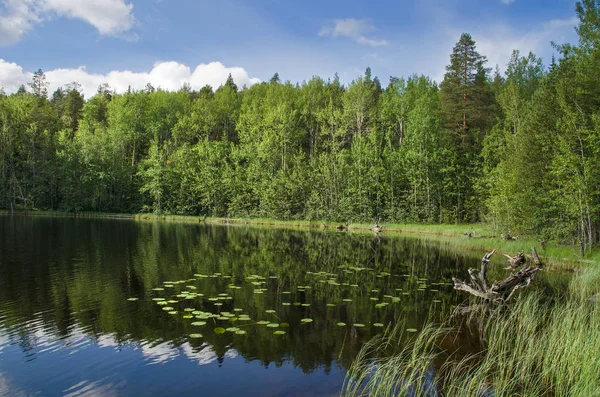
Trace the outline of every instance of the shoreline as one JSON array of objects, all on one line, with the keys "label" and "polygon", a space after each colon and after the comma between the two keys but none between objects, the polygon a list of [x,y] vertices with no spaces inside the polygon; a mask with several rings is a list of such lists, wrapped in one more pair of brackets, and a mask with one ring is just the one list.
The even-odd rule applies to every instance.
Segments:
[{"label": "shoreline", "polygon": [[[29,216],[92,219],[113,219],[139,221],[152,221],[241,226],[323,230],[340,233],[349,232],[369,233],[375,235],[383,235],[390,234],[395,236],[408,235],[415,237],[421,237],[451,245],[458,249],[483,253],[496,249],[498,255],[513,254],[521,250],[527,253],[535,246],[541,254],[549,270],[563,270],[573,271],[591,264],[600,264],[600,249],[594,249],[581,258],[575,248],[548,243],[545,249],[541,250],[539,238],[529,236],[515,240],[505,240],[498,236],[494,236],[489,228],[484,224],[414,224],[382,223],[383,232],[377,233],[371,230],[373,225],[358,223],[348,225],[347,230],[337,230],[336,226],[343,226],[338,222],[333,222],[298,220],[282,220],[263,218],[227,218],[172,215],[101,213],[87,212],[75,213],[56,211],[18,211],[0,210],[0,215]],[[468,237],[469,232],[472,236]]]}]

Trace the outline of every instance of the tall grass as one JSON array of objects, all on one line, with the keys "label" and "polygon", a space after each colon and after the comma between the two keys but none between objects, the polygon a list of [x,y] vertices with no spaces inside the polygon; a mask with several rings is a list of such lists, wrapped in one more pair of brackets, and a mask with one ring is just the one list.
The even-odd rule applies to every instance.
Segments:
[{"label": "tall grass", "polygon": [[482,351],[460,359],[452,357],[434,369],[435,358],[443,352],[436,346],[449,325],[441,326],[428,325],[419,337],[399,353],[384,357],[380,348],[403,342],[393,332],[373,341],[365,347],[348,373],[342,394],[348,396],[418,396],[422,395],[475,396],[600,396],[600,303],[589,298],[600,292],[600,268],[589,268],[575,276],[564,296],[551,300],[534,291],[518,300],[514,306],[498,308],[475,317],[478,323],[484,347]]},{"label": "tall grass", "polygon": [[350,397],[369,396],[395,396],[400,395],[435,396],[437,392],[433,369],[433,363],[440,353],[435,342],[449,330],[429,324],[424,328],[413,343],[393,354],[389,354],[397,349],[401,341],[406,339],[404,333],[404,323],[368,342],[360,351],[353,365],[346,376],[343,387],[343,395]]}]

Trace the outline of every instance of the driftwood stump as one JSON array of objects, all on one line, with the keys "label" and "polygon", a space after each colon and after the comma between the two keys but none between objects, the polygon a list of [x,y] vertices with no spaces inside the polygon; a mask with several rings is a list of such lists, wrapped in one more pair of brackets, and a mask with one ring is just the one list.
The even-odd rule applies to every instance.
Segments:
[{"label": "driftwood stump", "polygon": [[[534,261],[534,266],[527,266],[516,272],[511,274],[502,281],[496,281],[490,286],[486,276],[487,268],[490,259],[497,250],[494,250],[483,257],[480,270],[472,269],[467,270],[470,276],[470,284],[454,278],[453,277],[454,289],[464,291],[469,293],[488,302],[501,303],[505,303],[511,300],[515,293],[520,289],[528,287],[533,281],[538,271],[543,267],[535,248],[532,248],[532,252]],[[525,258],[523,253],[523,259],[518,262],[525,265]],[[518,254],[515,258],[519,258]]]},{"label": "driftwood stump", "polygon": [[512,256],[505,254],[504,256],[508,258],[509,262],[509,267],[505,268],[506,270],[511,269],[513,270],[520,267],[525,264],[525,255],[523,250],[517,254],[517,256],[512,257]]}]

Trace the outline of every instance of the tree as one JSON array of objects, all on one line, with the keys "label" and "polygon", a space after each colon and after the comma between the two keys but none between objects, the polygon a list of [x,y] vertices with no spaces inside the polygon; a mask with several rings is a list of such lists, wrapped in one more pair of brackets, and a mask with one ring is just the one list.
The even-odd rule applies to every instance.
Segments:
[{"label": "tree", "polygon": [[232,76],[230,72],[224,86],[227,87],[231,88],[234,92],[238,92],[238,88],[234,81]]},{"label": "tree", "polygon": [[441,112],[443,125],[456,136],[457,145],[454,149],[459,160],[456,164],[455,187],[451,195],[455,197],[455,219],[459,221],[469,220],[474,221],[479,219],[481,210],[480,197],[475,193],[474,189],[481,177],[480,151],[483,138],[490,128],[495,115],[494,108],[494,101],[487,79],[488,70],[485,66],[487,59],[476,51],[475,42],[469,34],[463,32],[450,57],[450,63],[446,68],[446,73],[440,87]]},{"label": "tree", "polygon": [[45,73],[40,69],[33,74],[32,82],[28,84],[31,89],[33,94],[37,97],[41,99],[46,99],[47,97],[49,84],[47,83]]},{"label": "tree", "polygon": [[450,57],[450,63],[446,68],[444,79],[440,86],[440,90],[442,109],[442,114],[445,127],[455,131],[460,137],[464,144],[473,145],[473,129],[484,130],[487,125],[490,91],[486,84],[486,77],[489,69],[485,68],[487,58],[476,51],[475,42],[469,34],[463,32]]}]

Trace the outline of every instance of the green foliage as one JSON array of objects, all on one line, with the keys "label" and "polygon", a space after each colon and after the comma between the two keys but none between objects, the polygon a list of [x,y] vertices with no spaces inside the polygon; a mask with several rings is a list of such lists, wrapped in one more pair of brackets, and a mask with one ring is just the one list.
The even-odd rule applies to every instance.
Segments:
[{"label": "green foliage", "polygon": [[590,248],[599,241],[600,211],[600,132],[600,27],[597,1],[577,2],[576,11],[580,20],[578,45],[556,46],[562,56],[547,71],[539,58],[514,52],[503,76],[497,68],[493,78],[471,35],[464,33],[454,48],[441,86],[426,77],[417,75],[404,79],[392,77],[385,91],[369,68],[345,87],[337,76],[328,80],[316,77],[299,85],[281,81],[277,73],[270,81],[239,90],[231,76],[216,90],[207,85],[197,92],[188,85],[177,92],[168,92],[149,86],[140,92],[113,93],[107,85],[100,86],[96,95],[84,101],[76,82],[56,90],[48,100],[46,78],[41,70],[34,75],[29,94],[23,86],[15,95],[0,95],[0,207],[11,209],[27,208],[134,213],[144,211],[182,215],[265,217],[284,219],[306,219],[339,222],[377,222],[471,223],[487,220],[496,232],[533,235]]}]

